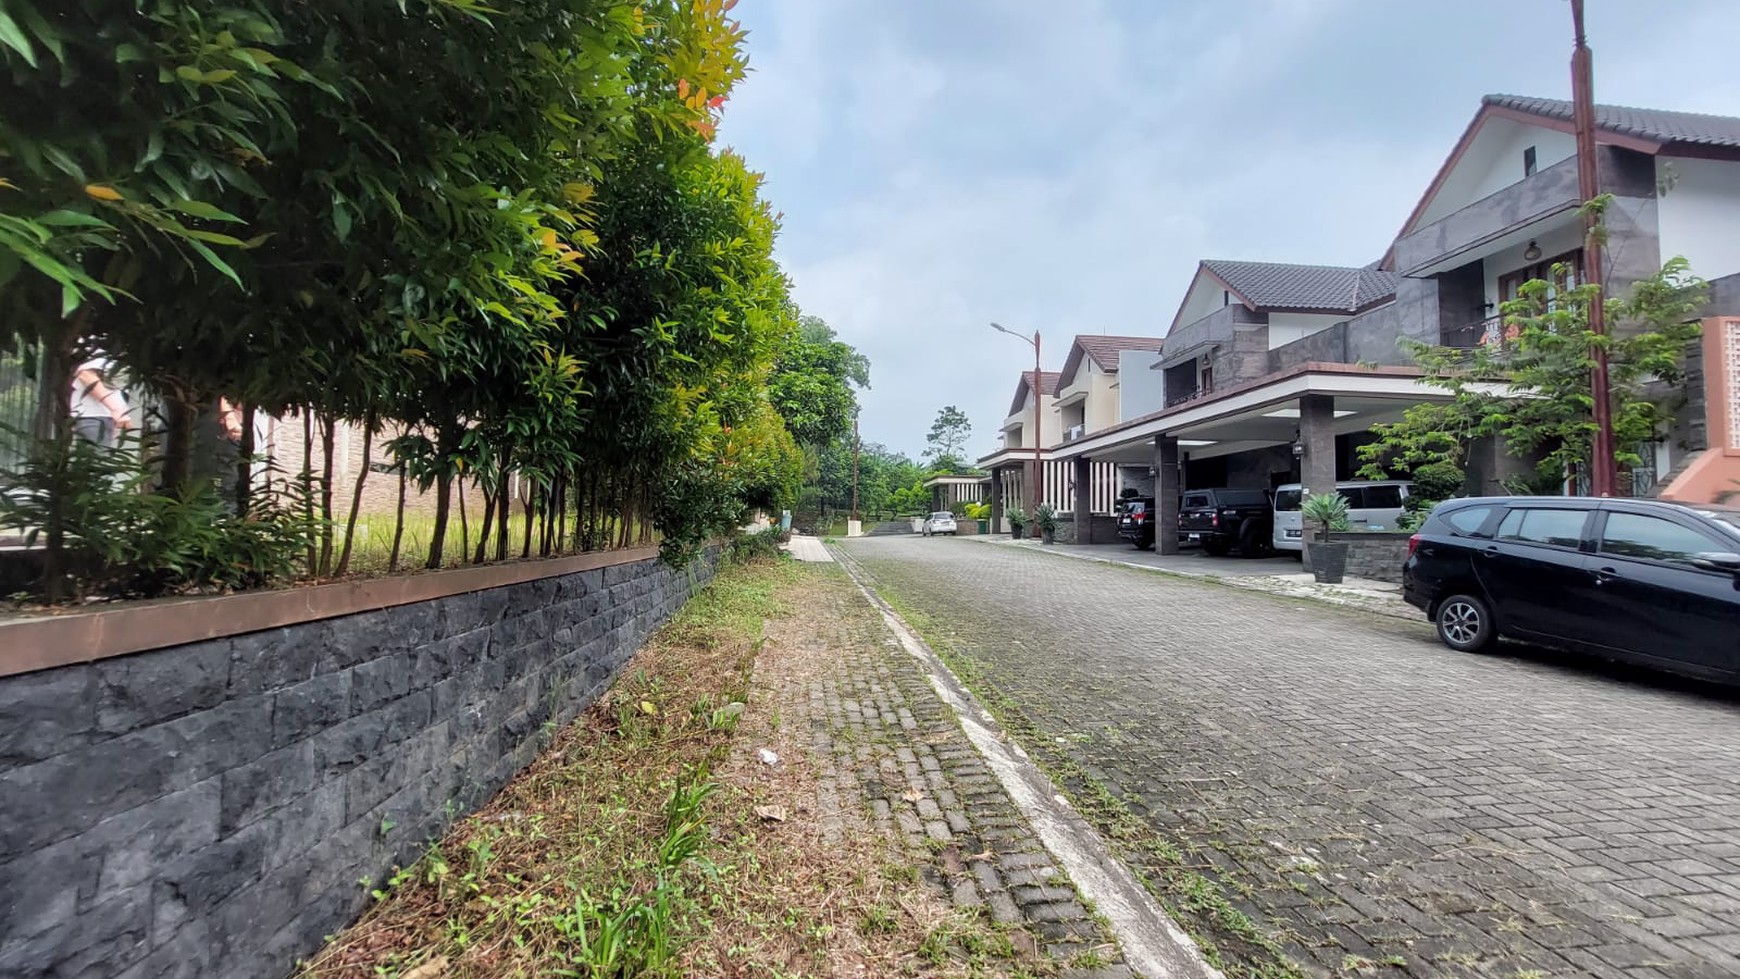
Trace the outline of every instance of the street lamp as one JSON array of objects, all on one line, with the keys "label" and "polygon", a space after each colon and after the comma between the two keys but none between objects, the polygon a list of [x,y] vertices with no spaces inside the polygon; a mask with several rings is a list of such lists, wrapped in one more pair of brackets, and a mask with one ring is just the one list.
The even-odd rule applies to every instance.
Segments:
[{"label": "street lamp", "polygon": [[1043,503],[1043,484],[1044,480],[1042,454],[1041,391],[1042,387],[1041,368],[1041,335],[1036,329],[1031,338],[1012,331],[993,321],[990,326],[999,332],[1015,337],[1031,344],[1035,353],[1035,368],[1032,380],[1032,392],[1034,408],[1034,467],[1030,494],[1035,510]]}]

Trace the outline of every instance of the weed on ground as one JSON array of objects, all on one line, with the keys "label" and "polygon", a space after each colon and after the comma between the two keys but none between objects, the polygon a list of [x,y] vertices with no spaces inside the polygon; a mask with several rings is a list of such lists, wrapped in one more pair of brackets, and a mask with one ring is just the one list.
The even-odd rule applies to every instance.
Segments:
[{"label": "weed on ground", "polygon": [[809,732],[788,722],[808,674],[828,667],[825,644],[764,641],[763,630],[790,638],[812,632],[817,590],[840,586],[824,572],[782,560],[760,560],[728,567],[636,655],[609,693],[566,730],[553,731],[549,749],[494,800],[430,844],[420,860],[383,880],[361,882],[376,898],[371,911],[300,968],[299,979],[472,979],[476,977],[1039,975],[1053,970],[1018,961],[1007,930],[921,886],[917,861],[864,821],[859,798],[824,806],[827,763],[807,750]]}]

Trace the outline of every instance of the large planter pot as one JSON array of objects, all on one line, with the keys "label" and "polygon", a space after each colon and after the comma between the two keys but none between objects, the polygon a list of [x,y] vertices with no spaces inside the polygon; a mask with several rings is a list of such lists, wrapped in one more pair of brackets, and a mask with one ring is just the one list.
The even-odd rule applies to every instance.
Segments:
[{"label": "large planter pot", "polygon": [[1055,529],[1041,529],[1041,539],[1043,544],[1050,545],[1054,543],[1055,539]]},{"label": "large planter pot", "polygon": [[1012,525],[1010,535],[1012,540],[1019,540],[1024,538],[1025,534],[1025,529],[1024,525]]},{"label": "large planter pot", "polygon": [[1334,541],[1328,542],[1312,541],[1307,545],[1311,561],[1311,570],[1316,581],[1320,583],[1340,583],[1344,580],[1350,544]]}]

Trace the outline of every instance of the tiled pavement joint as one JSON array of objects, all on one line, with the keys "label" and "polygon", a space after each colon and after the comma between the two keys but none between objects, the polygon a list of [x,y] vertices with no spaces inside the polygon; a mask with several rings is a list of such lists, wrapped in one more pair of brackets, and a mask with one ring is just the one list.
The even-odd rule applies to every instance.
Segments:
[{"label": "tiled pavement joint", "polygon": [[[882,762],[882,774],[904,776],[909,785],[925,784],[937,790],[937,801],[919,798],[913,811],[895,810],[890,800],[872,797],[877,820],[893,820],[912,843],[947,842],[963,827],[984,845],[969,859],[973,877],[955,884],[956,903],[986,902],[993,919],[1008,924],[1024,921],[1049,943],[1048,951],[1060,956],[1098,930],[1072,889],[1053,885],[1058,865],[1088,904],[1105,916],[1130,968],[1151,979],[1218,979],[1219,973],[1204,961],[1190,939],[1163,911],[1094,830],[1020,748],[1002,736],[999,726],[952,672],[887,603],[866,586],[853,559],[834,548],[835,556],[928,682],[936,698],[912,697],[908,703],[929,702],[949,708],[941,723],[963,730],[971,746],[950,747],[936,760],[926,754],[927,739],[921,738]],[[965,812],[944,812],[944,802],[963,801]],[[864,778],[866,787],[879,784],[875,778]]]}]

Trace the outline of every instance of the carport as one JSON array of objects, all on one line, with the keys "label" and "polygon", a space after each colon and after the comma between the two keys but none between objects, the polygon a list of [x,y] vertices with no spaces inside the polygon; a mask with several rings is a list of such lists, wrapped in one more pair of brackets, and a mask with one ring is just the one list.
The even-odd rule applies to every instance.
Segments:
[{"label": "carport", "polygon": [[[1217,390],[1049,450],[1048,456],[1085,482],[1090,464],[1146,465],[1154,470],[1159,527],[1176,526],[1179,497],[1185,488],[1186,464],[1215,459],[1240,460],[1251,473],[1267,465],[1271,474],[1289,467],[1308,493],[1333,492],[1337,478],[1337,437],[1367,432],[1376,424],[1399,421],[1408,407],[1422,402],[1451,400],[1447,391],[1425,384],[1421,370],[1404,367],[1364,367],[1349,364],[1312,362],[1264,378]],[[1163,532],[1155,540],[1161,554],[1177,553],[1176,537]],[[1082,499],[1076,505],[1078,526],[1088,525]],[[1493,392],[1503,391],[1503,385],[1491,384]]]}]

